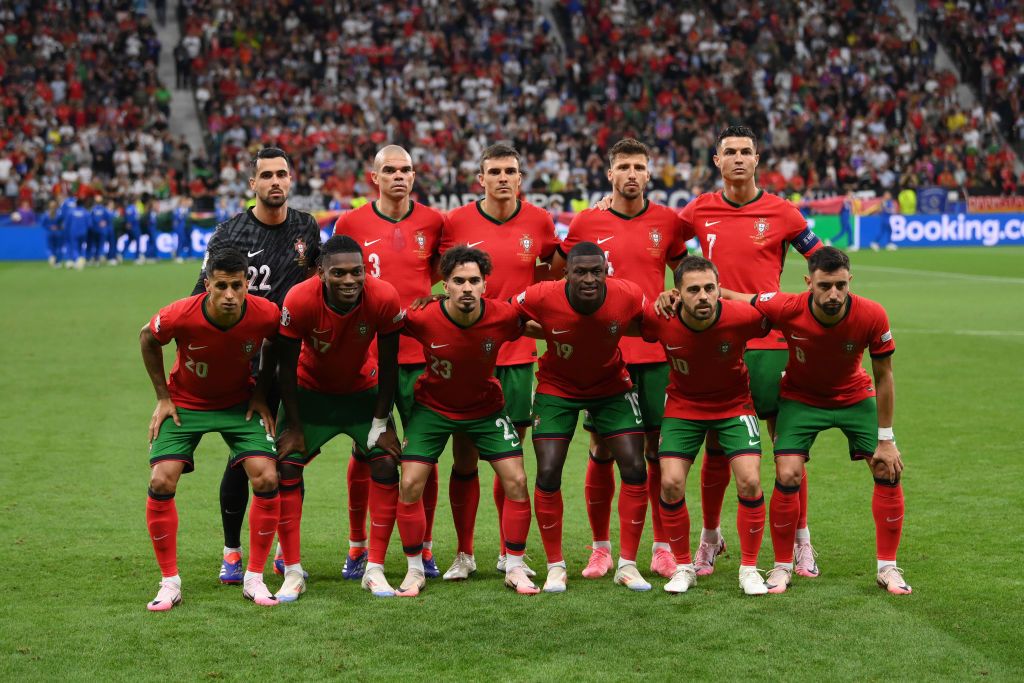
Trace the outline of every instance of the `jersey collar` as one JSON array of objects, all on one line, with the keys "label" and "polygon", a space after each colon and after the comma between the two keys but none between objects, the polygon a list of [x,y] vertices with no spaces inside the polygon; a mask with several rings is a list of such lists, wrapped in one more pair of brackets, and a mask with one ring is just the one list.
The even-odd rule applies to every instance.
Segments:
[{"label": "jersey collar", "polygon": [[631,220],[645,214],[649,207],[649,200],[645,198],[644,201],[643,207],[640,211],[633,215],[628,215],[617,211],[609,207],[608,212],[623,220]]},{"label": "jersey collar", "polygon": [[469,325],[462,325],[451,317],[447,310],[443,300],[438,302],[438,304],[444,317],[454,325],[461,329],[467,329],[477,324],[483,319],[486,312],[486,300],[481,297],[480,306],[480,315],[474,322]]},{"label": "jersey collar", "polygon": [[757,193],[754,198],[749,201],[745,203],[737,203],[730,200],[724,195],[724,189],[721,193],[721,196],[724,202],[734,208],[741,208],[745,206],[749,205],[761,199],[764,193],[764,189],[759,189]]},{"label": "jersey collar", "polygon": [[222,332],[226,332],[241,323],[245,316],[247,309],[248,301],[243,301],[242,310],[240,317],[235,323],[227,327],[223,327],[217,324],[209,315],[206,308],[206,302],[210,295],[207,292],[203,297],[201,304],[202,313],[207,322],[216,329]]},{"label": "jersey collar", "polygon": [[364,300],[365,288],[365,283],[363,290],[360,294],[359,298],[355,304],[347,311],[343,311],[333,306],[329,301],[326,289],[326,285],[322,283],[321,286],[321,291],[324,304],[329,310],[338,315],[343,317],[347,317],[360,308]]},{"label": "jersey collar", "polygon": [[409,209],[402,217],[396,220],[380,212],[377,206],[377,199],[370,203],[375,214],[380,218],[388,222],[396,224],[399,223],[409,217],[414,212],[414,202],[409,199]]},{"label": "jersey collar", "polygon": [[489,221],[497,225],[502,225],[511,221],[518,215],[522,207],[522,203],[518,198],[516,201],[516,209],[506,220],[500,220],[491,216],[484,211],[482,207],[482,199],[475,202],[476,207],[481,216],[482,216]]},{"label": "jersey collar", "polygon": [[836,327],[846,320],[851,311],[854,299],[854,295],[851,293],[848,297],[846,306],[842,316],[839,320],[831,324],[824,323],[814,315],[813,302],[813,294],[808,292],[807,306],[812,318],[823,328],[828,329]]}]

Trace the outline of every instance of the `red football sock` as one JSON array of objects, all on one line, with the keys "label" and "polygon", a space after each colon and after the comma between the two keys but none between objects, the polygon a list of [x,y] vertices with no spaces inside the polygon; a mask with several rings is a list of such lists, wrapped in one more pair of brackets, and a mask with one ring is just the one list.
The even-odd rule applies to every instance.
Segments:
[{"label": "red football sock", "polygon": [[741,566],[756,566],[759,553],[763,538],[763,534],[766,517],[764,498],[763,494],[755,498],[738,497],[739,503],[737,515],[737,528],[741,549]]},{"label": "red football sock", "polygon": [[506,498],[504,503],[503,524],[503,536],[506,540],[505,544],[507,555],[522,556],[525,552],[527,538],[531,521],[531,512],[529,500],[512,500]]},{"label": "red football sock", "polygon": [[796,531],[796,524],[799,513],[799,485],[791,487],[785,487],[776,482],[774,491],[771,497],[770,506],[771,535],[775,559],[775,563],[792,563]]},{"label": "red football sock", "polygon": [[551,564],[563,561],[562,546],[563,502],[560,490],[549,492],[543,490],[539,487],[535,487],[535,498],[534,502],[537,520],[548,563]]},{"label": "red football sock", "polygon": [[414,556],[420,554],[423,549],[423,536],[425,532],[425,515],[421,498],[413,503],[397,502],[397,523],[403,547],[403,552],[408,556]]},{"label": "red football sock", "polygon": [[721,450],[711,447],[706,447],[701,469],[701,502],[703,521],[703,528],[708,529],[717,529],[720,525],[720,518],[725,495],[731,476],[730,462]]},{"label": "red football sock", "polygon": [[690,519],[684,498],[674,503],[668,503],[659,497],[660,514],[676,564],[692,564],[689,536],[690,530]]},{"label": "red football sock", "polygon": [[612,506],[615,496],[614,460],[603,461],[597,460],[590,456],[588,461],[585,479],[585,496],[588,517],[594,541],[610,541],[610,521]]},{"label": "red football sock", "polygon": [[647,488],[645,484],[631,484],[623,482],[620,491],[618,503],[618,509],[620,524],[620,557],[625,560],[635,561],[645,520],[647,515],[648,499]]},{"label": "red football sock", "polygon": [[368,462],[360,461],[353,455],[349,460],[347,474],[348,498],[349,540],[358,543],[363,543],[367,540],[366,531],[366,521],[370,483],[370,467]]},{"label": "red football sock", "polygon": [[876,551],[878,560],[895,562],[901,535],[905,510],[904,497],[901,484],[898,482],[894,485],[888,482],[880,482],[876,479],[872,500],[872,511],[876,528]]},{"label": "red football sock", "polygon": [[395,523],[397,511],[399,488],[398,483],[381,483],[371,479],[369,498],[369,507],[371,523],[368,553],[368,561],[377,564],[384,564],[388,547]]},{"label": "red football sock", "polygon": [[422,497],[425,519],[424,542],[432,541],[432,531],[439,492],[438,473],[436,462],[431,469],[426,483],[424,487]]},{"label": "red football sock", "polygon": [[474,470],[471,474],[460,474],[452,470],[449,485],[449,496],[453,519],[458,542],[457,552],[466,553],[472,555],[474,551],[475,520],[477,515],[480,498],[480,486],[478,470]]},{"label": "red football sock", "polygon": [[803,471],[799,494],[799,499],[800,509],[797,526],[799,530],[807,527],[808,523],[807,519],[808,513],[807,505],[808,501],[808,491],[807,470],[805,465]]},{"label": "red football sock", "polygon": [[279,487],[280,493],[280,515],[277,532],[285,564],[290,566],[301,562],[301,521],[303,501],[301,489],[302,478],[294,479],[281,479]]},{"label": "red football sock", "polygon": [[168,497],[159,494],[155,494],[151,491],[147,497],[146,508],[146,519],[148,531],[153,545],[157,561],[163,577],[172,577],[178,575],[177,556],[177,535],[179,519],[173,494]]},{"label": "red football sock", "polygon": [[250,538],[250,554],[247,571],[262,573],[273,544],[279,521],[281,506],[281,498],[277,488],[269,492],[254,492],[249,516]]},{"label": "red football sock", "polygon": [[497,511],[497,517],[499,536],[500,554],[505,556],[506,550],[505,537],[503,531],[503,514],[505,499],[506,501],[504,490],[499,477],[495,474],[492,485],[492,492],[494,501]]},{"label": "red football sock", "polygon": [[647,464],[648,477],[647,482],[647,488],[652,520],[653,542],[658,543],[669,543],[667,533],[663,525],[662,510],[660,505],[661,477],[660,462],[648,459]]}]

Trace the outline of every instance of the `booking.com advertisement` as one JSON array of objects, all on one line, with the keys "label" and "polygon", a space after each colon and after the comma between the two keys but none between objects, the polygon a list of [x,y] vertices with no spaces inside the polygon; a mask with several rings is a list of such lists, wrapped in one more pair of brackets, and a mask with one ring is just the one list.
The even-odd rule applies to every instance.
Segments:
[{"label": "booking.com advertisement", "polygon": [[899,248],[912,247],[967,246],[1024,245],[1024,217],[1020,214],[972,214],[959,213],[931,215],[876,215],[859,217],[859,241],[861,248],[875,243],[884,246],[890,242]]}]

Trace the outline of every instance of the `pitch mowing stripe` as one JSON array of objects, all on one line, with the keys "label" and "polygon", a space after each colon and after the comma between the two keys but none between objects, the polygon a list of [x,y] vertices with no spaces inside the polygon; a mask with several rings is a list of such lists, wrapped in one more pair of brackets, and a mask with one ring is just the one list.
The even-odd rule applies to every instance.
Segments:
[{"label": "pitch mowing stripe", "polygon": [[925,329],[897,329],[894,333],[899,334],[911,333],[933,335],[940,335],[944,336],[949,335],[990,337],[1024,337],[1024,331],[1014,330],[967,330],[963,329],[957,330]]},{"label": "pitch mowing stripe", "polygon": [[928,276],[943,279],[956,279],[981,282],[994,282],[1006,284],[1024,284],[1024,278],[1018,278],[999,276],[976,275],[963,273],[939,271],[923,270],[908,268],[864,265],[856,265],[853,270],[864,270],[880,272],[887,272],[897,274]]}]

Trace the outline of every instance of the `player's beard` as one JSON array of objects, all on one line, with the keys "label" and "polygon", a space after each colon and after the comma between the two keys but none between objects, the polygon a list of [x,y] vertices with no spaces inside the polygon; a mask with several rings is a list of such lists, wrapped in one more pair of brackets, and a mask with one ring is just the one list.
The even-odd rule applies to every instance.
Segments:
[{"label": "player's beard", "polygon": [[643,195],[643,185],[638,184],[634,186],[628,186],[624,185],[620,188],[618,190],[619,195],[625,199],[631,201]]},{"label": "player's beard", "polygon": [[273,196],[268,192],[266,196],[261,196],[260,199],[261,203],[270,208],[277,208],[282,206],[288,202],[288,194],[282,191],[281,193]]},{"label": "player's beard", "polygon": [[683,306],[687,315],[695,320],[703,321],[711,318],[714,312],[715,308],[712,304],[704,307],[699,305],[692,308],[684,303]]}]

